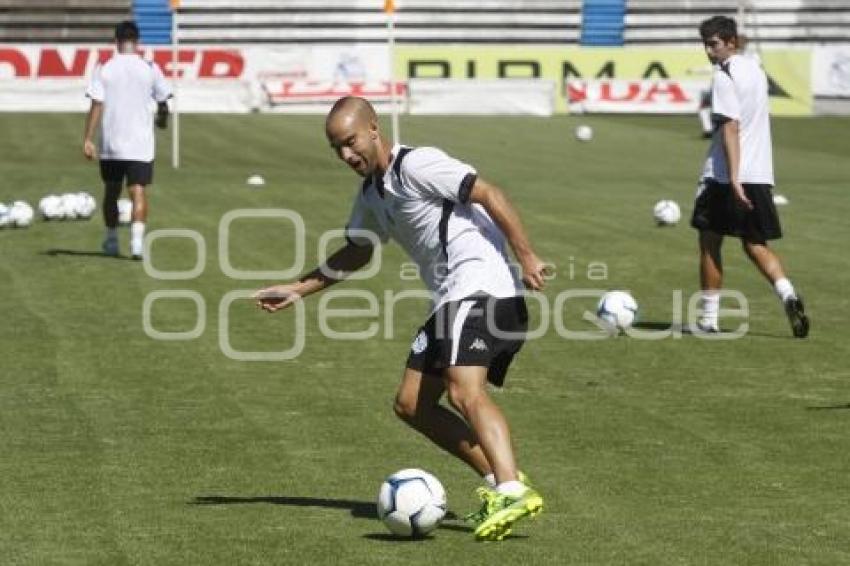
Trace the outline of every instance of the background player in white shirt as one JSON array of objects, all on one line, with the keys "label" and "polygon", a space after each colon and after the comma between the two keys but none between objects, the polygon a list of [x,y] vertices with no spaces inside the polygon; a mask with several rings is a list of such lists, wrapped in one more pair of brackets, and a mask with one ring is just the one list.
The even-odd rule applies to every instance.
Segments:
[{"label": "background player in white shirt", "polygon": [[736,51],[737,31],[735,21],[725,16],[716,16],[702,22],[700,32],[709,59],[716,67],[712,84],[712,114],[715,126],[711,147],[705,162],[691,222],[693,227],[699,230],[700,256],[700,276],[703,293],[703,310],[699,325],[703,330],[718,331],[719,290],[722,286],[723,274],[720,250],[724,234],[739,237],[747,255],[771,283],[783,304],[795,337],[803,338],[808,334],[809,320],[804,311],[803,303],[785,273],[778,255],[768,247],[768,240],[780,238],[782,234],[772,195],[774,185],[767,78],[758,61],[752,58],[738,55]]},{"label": "background player in white shirt", "polygon": [[147,205],[144,188],[152,182],[155,139],[153,132],[154,120],[151,107],[154,100],[157,104],[156,126],[163,128],[167,126],[168,108],[166,101],[172,94],[158,66],[143,59],[138,53],[139,30],[132,21],[123,21],[116,27],[115,36],[117,49],[115,55],[105,64],[96,66],[86,94],[92,100],[86,121],[83,148],[85,157],[92,160],[98,152],[92,138],[100,121],[100,169],[105,188],[103,215],[106,228],[103,250],[106,255],[117,255],[119,246],[117,233],[118,219],[117,202],[125,181],[133,204],[130,249],[132,258],[142,258]]},{"label": "background player in white shirt", "polygon": [[[324,269],[317,269],[293,283],[269,287],[256,293],[259,306],[272,313],[331,285],[370,262],[374,246],[361,232],[366,229],[382,240],[395,239],[416,262],[433,299],[432,313],[415,337],[395,402],[396,415],[442,448],[466,462],[484,478],[490,488],[479,488],[482,510],[467,517],[476,524],[475,535],[479,540],[499,540],[509,533],[515,520],[540,512],[544,501],[517,469],[507,420],[487,392],[487,381],[500,387],[512,358],[522,344],[528,323],[520,282],[537,291],[544,287],[545,264],[535,255],[516,212],[501,190],[479,178],[473,168],[434,148],[393,147],[381,133],[373,107],[363,98],[347,97],[337,101],[326,119],[326,136],[339,157],[365,180],[356,197],[347,229],[347,245],[330,257]],[[523,273],[517,275],[508,264],[506,244],[511,246]],[[463,418],[438,403],[444,393]]]}]

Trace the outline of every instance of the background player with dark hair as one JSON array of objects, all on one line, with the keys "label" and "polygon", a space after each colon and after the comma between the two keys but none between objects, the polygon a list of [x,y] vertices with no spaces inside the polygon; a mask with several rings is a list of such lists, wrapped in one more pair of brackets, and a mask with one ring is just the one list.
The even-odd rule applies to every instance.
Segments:
[{"label": "background player with dark hair", "polygon": [[131,258],[140,259],[143,253],[143,242],[148,206],[144,188],[152,182],[154,151],[152,100],[157,103],[156,125],[161,128],[167,127],[168,108],[166,101],[172,94],[158,66],[143,59],[138,53],[139,30],[135,23],[125,20],[116,27],[115,36],[117,52],[109,61],[96,67],[86,94],[91,100],[84,133],[83,152],[87,159],[94,159],[97,149],[92,139],[100,121],[100,169],[105,188],[103,204],[103,215],[106,231],[102,247],[105,255],[117,255],[119,251],[117,203],[125,181],[133,204],[130,249]]},{"label": "background player with dark hair", "polygon": [[782,234],[772,195],[774,183],[767,78],[758,61],[737,54],[737,28],[734,20],[722,15],[703,21],[699,29],[706,52],[712,64],[716,65],[712,83],[712,117],[716,124],[710,149],[704,165],[691,223],[699,232],[701,286],[703,291],[700,328],[706,331],[718,331],[719,292],[723,282],[721,247],[724,235],[738,236],[747,255],[772,285],[783,304],[795,337],[804,338],[809,332],[809,323],[802,301],[785,273],[779,257],[766,243],[770,240],[780,238]]}]

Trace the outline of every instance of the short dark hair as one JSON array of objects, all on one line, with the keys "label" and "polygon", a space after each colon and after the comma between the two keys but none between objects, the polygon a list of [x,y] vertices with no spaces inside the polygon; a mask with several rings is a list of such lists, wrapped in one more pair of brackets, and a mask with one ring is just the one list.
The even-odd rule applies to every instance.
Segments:
[{"label": "short dark hair", "polygon": [[716,35],[722,40],[727,43],[732,40],[737,40],[737,25],[734,19],[724,16],[715,16],[703,21],[699,27],[699,32],[703,41],[707,40]]},{"label": "short dark hair", "polygon": [[115,39],[120,42],[127,41],[138,41],[139,37],[139,28],[133,21],[125,20],[118,24],[115,29]]}]

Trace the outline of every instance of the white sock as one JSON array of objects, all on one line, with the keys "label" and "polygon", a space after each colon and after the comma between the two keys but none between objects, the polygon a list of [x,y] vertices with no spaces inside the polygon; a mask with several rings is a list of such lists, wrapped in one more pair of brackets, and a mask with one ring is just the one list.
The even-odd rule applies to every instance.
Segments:
[{"label": "white sock", "polygon": [[483,479],[487,486],[491,488],[497,488],[497,484],[494,473],[490,473],[485,475],[484,475]]},{"label": "white sock", "polygon": [[704,324],[715,327],[718,325],[718,315],[720,299],[720,295],[718,291],[714,290],[702,291],[702,320]]},{"label": "white sock", "polygon": [[791,298],[795,298],[796,294],[793,286],[789,279],[783,277],[779,279],[774,283],[774,287],[775,291],[779,297],[783,302]]},{"label": "white sock", "polygon": [[501,494],[513,497],[519,497],[526,491],[527,487],[516,479],[498,484],[496,490]]},{"label": "white sock", "polygon": [[106,227],[106,238],[112,240],[116,240],[118,236],[118,233],[117,228]]},{"label": "white sock", "polygon": [[143,240],[145,231],[145,223],[138,221],[132,222],[130,227],[131,239],[135,242],[140,242]]}]

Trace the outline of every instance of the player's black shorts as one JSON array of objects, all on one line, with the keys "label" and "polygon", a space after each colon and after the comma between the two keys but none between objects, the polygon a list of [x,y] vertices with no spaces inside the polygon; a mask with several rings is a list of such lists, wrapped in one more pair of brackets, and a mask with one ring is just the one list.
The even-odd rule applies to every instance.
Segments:
[{"label": "player's black shorts", "polygon": [[413,342],[406,367],[428,374],[440,375],[443,369],[452,366],[479,366],[488,368],[487,380],[497,386],[502,386],[509,366],[514,356],[523,345],[528,325],[528,313],[523,297],[496,298],[488,295],[476,295],[465,299],[444,304],[433,314],[419,330]]},{"label": "player's black shorts", "polygon": [[152,184],[153,174],[153,162],[149,162],[125,160],[100,160],[100,166],[101,178],[106,183],[124,183],[125,177],[127,186],[138,185],[146,186]]},{"label": "player's black shorts", "polygon": [[748,211],[739,205],[733,195],[733,191],[730,184],[717,183],[711,180],[705,180],[705,187],[697,196],[690,225],[699,230],[707,230],[723,235],[735,236],[752,243],[761,243],[782,237],[781,226],[773,199],[772,186],[765,184],[742,184],[746,194],[753,205],[753,209]]}]

